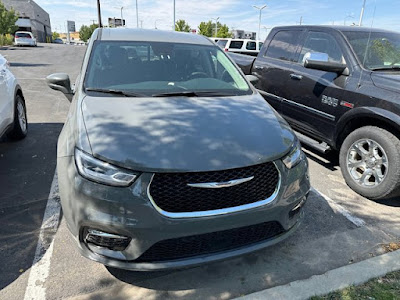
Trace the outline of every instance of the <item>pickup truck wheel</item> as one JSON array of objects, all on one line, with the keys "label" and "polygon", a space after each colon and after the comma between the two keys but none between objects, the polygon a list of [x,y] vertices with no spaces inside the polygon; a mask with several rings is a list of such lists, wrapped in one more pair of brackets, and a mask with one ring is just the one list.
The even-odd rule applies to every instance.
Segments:
[{"label": "pickup truck wheel", "polygon": [[25,103],[21,96],[17,95],[15,101],[14,120],[13,127],[9,134],[7,135],[12,139],[17,140],[25,138],[27,134],[28,126],[26,111]]},{"label": "pickup truck wheel", "polygon": [[400,141],[395,135],[381,128],[373,126],[366,126],[356,130],[347,136],[340,150],[340,167],[345,180],[349,187],[361,195],[367,198],[376,200],[393,196],[400,185]]}]

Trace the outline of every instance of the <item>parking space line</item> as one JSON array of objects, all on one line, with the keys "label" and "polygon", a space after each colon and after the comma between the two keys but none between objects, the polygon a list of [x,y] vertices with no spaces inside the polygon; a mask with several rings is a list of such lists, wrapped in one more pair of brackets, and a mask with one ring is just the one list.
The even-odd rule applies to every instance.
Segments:
[{"label": "parking space line", "polygon": [[338,204],[330,198],[317,190],[313,188],[312,189],[313,191],[318,194],[327,201],[330,206],[334,211],[339,213],[341,214],[358,227],[362,227],[366,224],[365,221],[360,218],[357,217],[352,215],[347,209],[342,206]]},{"label": "parking space line", "polygon": [[46,300],[46,294],[45,283],[49,274],[51,257],[53,250],[53,239],[58,227],[60,217],[61,207],[60,202],[57,176],[57,172],[55,172],[52,183],[42,223],[40,230],[38,242],[28,280],[28,283],[25,292],[24,300]]}]

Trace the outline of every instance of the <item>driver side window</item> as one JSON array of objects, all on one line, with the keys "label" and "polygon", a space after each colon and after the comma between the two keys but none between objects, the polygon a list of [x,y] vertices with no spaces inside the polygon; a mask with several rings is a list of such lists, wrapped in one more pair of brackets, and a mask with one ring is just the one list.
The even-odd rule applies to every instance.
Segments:
[{"label": "driver side window", "polygon": [[311,31],[309,32],[301,52],[298,62],[301,64],[303,64],[307,53],[324,53],[328,55],[328,62],[346,63],[344,58],[343,53],[335,39],[328,33]]}]

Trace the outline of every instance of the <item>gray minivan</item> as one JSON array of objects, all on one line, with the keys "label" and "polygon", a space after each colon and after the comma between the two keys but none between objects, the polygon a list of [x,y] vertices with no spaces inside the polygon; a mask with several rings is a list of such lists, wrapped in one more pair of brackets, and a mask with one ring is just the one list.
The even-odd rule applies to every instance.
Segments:
[{"label": "gray minivan", "polygon": [[97,29],[90,40],[80,74],[72,91],[68,75],[61,73],[50,75],[47,80],[50,87],[63,92],[71,102],[69,115],[58,140],[57,165],[60,194],[63,212],[69,228],[84,256],[112,267],[136,270],[156,270],[189,266],[235,256],[266,247],[282,240],[297,228],[310,187],[307,162],[296,137],[288,125],[265,101],[238,68],[219,47],[205,37],[181,33],[120,28],[121,29]]}]

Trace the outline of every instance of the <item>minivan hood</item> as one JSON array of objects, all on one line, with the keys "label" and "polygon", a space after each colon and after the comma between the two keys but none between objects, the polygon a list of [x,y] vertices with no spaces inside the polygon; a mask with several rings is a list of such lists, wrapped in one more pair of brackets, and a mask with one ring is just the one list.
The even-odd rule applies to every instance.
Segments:
[{"label": "minivan hood", "polygon": [[177,172],[190,171],[207,171],[227,169],[247,166],[278,159],[288,152],[295,139],[293,132],[282,118],[278,119],[273,110],[259,94],[245,96],[212,98],[194,98],[180,97],[158,98],[84,97],[82,104],[82,112],[93,156],[123,167],[139,171]]},{"label": "minivan hood", "polygon": [[371,78],[375,86],[389,90],[397,92],[400,92],[400,73],[399,71],[389,72],[388,71],[380,72],[376,71],[371,73]]}]

